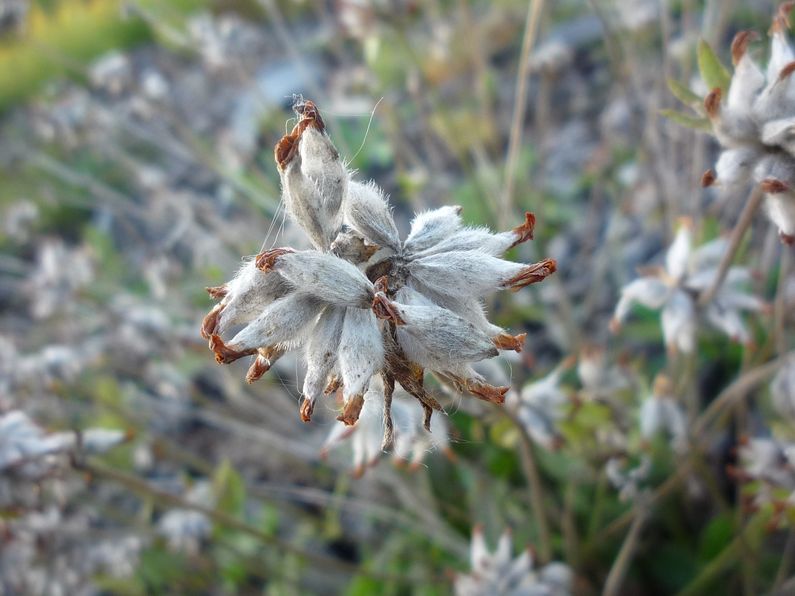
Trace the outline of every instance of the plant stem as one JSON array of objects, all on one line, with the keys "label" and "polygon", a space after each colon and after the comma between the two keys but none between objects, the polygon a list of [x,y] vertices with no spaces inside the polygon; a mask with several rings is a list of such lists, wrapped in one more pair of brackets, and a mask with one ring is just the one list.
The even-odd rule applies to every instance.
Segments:
[{"label": "plant stem", "polygon": [[707,426],[715,416],[737,399],[742,397],[775,372],[789,355],[795,355],[795,352],[790,352],[774,360],[754,368],[741,375],[737,380],[721,392],[710,404],[693,425],[692,437],[700,437]]},{"label": "plant stem", "polygon": [[513,113],[510,132],[509,146],[506,161],[504,189],[501,197],[500,222],[501,227],[506,227],[510,220],[513,209],[513,200],[515,181],[514,176],[522,143],[523,129],[527,99],[528,75],[530,57],[538,29],[541,14],[544,4],[544,0],[530,0],[526,20],[516,83]]},{"label": "plant stem", "polygon": [[92,458],[85,460],[77,461],[73,464],[76,470],[87,472],[93,476],[104,478],[122,485],[134,492],[153,499],[160,504],[199,512],[205,515],[214,522],[249,535],[265,543],[276,547],[284,554],[291,554],[332,572],[365,575],[386,581],[394,581],[403,584],[423,584],[429,581],[434,581],[434,578],[415,578],[391,576],[387,578],[382,574],[374,574],[362,569],[359,565],[302,549],[278,537],[263,531],[225,512],[191,502],[178,495],[167,492],[153,486],[141,478],[109,467]]},{"label": "plant stem", "polygon": [[551,538],[544,503],[544,496],[540,477],[533,452],[532,441],[519,420],[511,413],[502,407],[501,412],[511,420],[519,431],[520,439],[520,450],[523,469],[529,486],[530,498],[534,517],[538,525],[539,538],[538,551],[540,561],[545,563],[551,561]]},{"label": "plant stem", "polygon": [[732,232],[729,246],[721,261],[717,274],[711,286],[700,295],[698,304],[703,305],[707,304],[712,300],[722,284],[745,234],[751,223],[755,214],[764,198],[764,194],[760,187],[757,185],[752,192],[742,211],[737,223]]},{"label": "plant stem", "polygon": [[729,566],[743,553],[743,543],[750,539],[754,543],[753,536],[763,531],[770,515],[760,513],[753,517],[741,532],[714,558],[700,572],[683,590],[679,592],[678,596],[693,596],[699,594],[710,593],[707,589],[712,581]]},{"label": "plant stem", "polygon": [[787,336],[785,328],[786,310],[786,285],[792,258],[791,251],[784,247],[783,248],[780,261],[779,276],[776,294],[773,307],[773,335],[775,339],[774,345],[778,354],[783,353],[787,347]]},{"label": "plant stem", "polygon": [[623,543],[618,555],[613,564],[607,578],[602,594],[605,596],[616,596],[619,592],[627,572],[637,549],[641,531],[648,515],[647,504],[643,502],[642,496],[639,501],[635,506],[635,513],[633,521]]}]

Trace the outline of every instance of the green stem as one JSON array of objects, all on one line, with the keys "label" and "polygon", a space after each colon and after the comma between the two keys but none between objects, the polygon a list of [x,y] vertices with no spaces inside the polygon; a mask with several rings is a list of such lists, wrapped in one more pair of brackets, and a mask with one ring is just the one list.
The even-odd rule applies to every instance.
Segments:
[{"label": "green stem", "polygon": [[709,587],[727,568],[737,562],[744,549],[743,545],[746,540],[754,542],[753,538],[762,532],[769,518],[768,514],[759,513],[752,518],[741,532],[714,558],[700,572],[684,589],[679,592],[677,596],[693,596],[710,593]]}]

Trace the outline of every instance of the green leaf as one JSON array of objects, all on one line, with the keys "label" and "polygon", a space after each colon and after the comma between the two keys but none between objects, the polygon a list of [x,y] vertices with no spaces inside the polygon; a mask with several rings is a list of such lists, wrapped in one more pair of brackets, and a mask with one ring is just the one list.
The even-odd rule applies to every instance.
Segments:
[{"label": "green leaf", "polygon": [[216,507],[221,511],[230,515],[238,516],[242,515],[246,497],[246,492],[245,485],[241,477],[238,473],[226,459],[217,469],[214,474],[212,484],[213,491],[216,501]]},{"label": "green leaf", "polygon": [[684,85],[674,79],[668,78],[667,83],[670,91],[679,101],[692,108],[698,110],[703,106],[703,99]]},{"label": "green leaf", "polygon": [[703,80],[710,89],[719,88],[725,94],[729,87],[731,76],[728,70],[720,61],[712,49],[706,41],[702,39],[699,41],[697,53],[699,69]]},{"label": "green leaf", "polygon": [[680,125],[694,130],[698,130],[706,132],[711,132],[712,128],[709,120],[706,118],[695,116],[669,109],[659,110],[660,115],[669,119]]},{"label": "green leaf", "polygon": [[699,551],[699,558],[703,561],[708,561],[717,556],[726,545],[731,541],[734,531],[734,527],[732,518],[730,514],[725,513],[715,516],[701,533]]}]

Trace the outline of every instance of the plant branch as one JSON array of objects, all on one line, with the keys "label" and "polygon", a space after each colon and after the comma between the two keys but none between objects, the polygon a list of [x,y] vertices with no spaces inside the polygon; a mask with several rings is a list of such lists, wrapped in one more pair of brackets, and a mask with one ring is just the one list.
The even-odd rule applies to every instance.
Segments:
[{"label": "plant branch", "polygon": [[603,592],[603,596],[614,596],[618,595],[627,572],[637,550],[641,531],[648,516],[647,504],[643,502],[642,495],[635,506],[635,513],[634,518],[617,557],[613,564],[606,580]]},{"label": "plant branch", "polygon": [[532,441],[520,421],[511,413],[502,407],[500,411],[510,419],[519,431],[520,439],[520,450],[522,465],[529,487],[530,497],[534,517],[538,525],[539,539],[538,552],[541,562],[550,562],[552,553],[551,538],[544,503],[544,496],[540,477],[533,452]]},{"label": "plant branch", "polygon": [[716,276],[711,286],[700,295],[698,304],[703,305],[708,304],[714,297],[720,288],[726,276],[747,229],[749,228],[755,214],[764,198],[764,194],[761,188],[757,185],[752,192],[742,211],[738,221],[733,230],[731,235],[730,244],[720,263]]},{"label": "plant branch", "polygon": [[504,188],[502,196],[500,215],[502,228],[506,226],[512,212],[515,181],[514,177],[522,141],[524,120],[526,111],[529,63],[533,46],[537,35],[540,17],[544,4],[544,0],[530,0],[525,26],[518,70],[514,101],[514,107],[510,132],[509,146],[506,161]]}]

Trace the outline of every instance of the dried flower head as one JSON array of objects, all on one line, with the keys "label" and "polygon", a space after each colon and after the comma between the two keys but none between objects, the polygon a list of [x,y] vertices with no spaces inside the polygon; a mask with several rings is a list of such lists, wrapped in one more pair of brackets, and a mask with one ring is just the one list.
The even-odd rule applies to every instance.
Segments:
[{"label": "dried flower head", "polygon": [[744,286],[750,279],[750,272],[744,267],[731,267],[724,282],[711,302],[701,309],[697,302],[698,295],[710,286],[716,276],[721,258],[727,247],[726,241],[721,238],[707,243],[694,250],[692,246],[692,232],[690,222],[684,220],[666,254],[665,267],[648,269],[644,275],[625,286],[622,290],[620,299],[616,306],[611,327],[615,332],[627,317],[635,303],[657,310],[661,310],[661,321],[664,340],[669,351],[691,353],[695,350],[698,319],[701,315],[714,327],[727,335],[733,340],[746,344],[751,341],[751,336],[741,316],[742,311],[760,311],[766,308],[766,303],[745,291]]},{"label": "dried flower head", "polygon": [[642,492],[642,486],[648,478],[651,468],[651,458],[646,454],[642,454],[637,464],[633,468],[627,458],[618,456],[610,458],[605,465],[605,473],[612,486],[619,492],[619,499],[623,502],[631,501],[637,498]]},{"label": "dried flower head", "polygon": [[517,415],[530,437],[537,443],[547,449],[553,449],[561,446],[563,440],[558,427],[561,420],[565,417],[567,409],[571,402],[568,394],[560,385],[563,375],[574,363],[574,358],[567,358],[543,378],[530,383],[523,387],[520,394],[513,396],[510,405],[516,409]]},{"label": "dried flower head", "polygon": [[730,467],[729,472],[740,483],[749,483],[746,490],[747,504],[751,509],[772,505],[775,513],[767,525],[774,527],[778,525],[783,512],[795,506],[795,444],[766,437],[758,437],[749,439],[743,439],[738,451],[739,468]]},{"label": "dried flower head", "polygon": [[674,396],[674,388],[671,379],[663,374],[658,374],[654,381],[652,393],[644,401],[640,410],[640,433],[644,440],[650,441],[657,435],[661,433],[670,438],[672,446],[679,451],[683,450],[687,444],[687,421],[680,403]]},{"label": "dried flower head", "polygon": [[766,69],[762,70],[750,54],[748,45],[758,37],[753,31],[740,31],[734,39],[731,47],[734,71],[727,94],[715,87],[705,98],[704,107],[711,122],[714,134],[724,149],[713,171],[707,172],[701,182],[705,185],[717,184],[725,186],[744,185],[751,181],[759,185],[766,194],[769,217],[778,228],[783,242],[792,245],[795,241],[795,82],[792,75],[795,70],[795,54],[788,40],[789,16],[795,2],[785,2],[780,6],[770,31],[771,38],[770,55]]},{"label": "dried flower head", "polygon": [[[353,180],[327,134],[322,117],[313,102],[299,99],[293,107],[299,119],[292,131],[276,144],[275,157],[282,182],[284,203],[293,219],[307,234],[315,249],[301,251],[286,247],[268,250],[246,263],[231,281],[208,292],[220,302],[203,320],[202,331],[218,361],[225,364],[246,356],[254,356],[247,378],[251,382],[261,377],[286,350],[302,348],[307,364],[300,415],[304,421],[310,421],[316,401],[324,394],[342,393],[343,405],[338,419],[349,426],[356,424],[368,399],[384,405],[384,447],[393,443],[390,407],[396,382],[419,401],[425,412],[424,426],[429,429],[431,412],[442,408],[423,386],[426,369],[443,381],[488,402],[502,403],[508,387],[494,387],[472,369],[470,364],[497,355],[500,350],[522,351],[525,334],[515,336],[488,321],[480,299],[496,290],[515,290],[540,281],[555,271],[556,263],[550,259],[527,265],[501,260],[500,255],[513,246],[532,238],[536,218],[528,213],[523,224],[507,232],[495,234],[485,229],[462,226],[459,207],[444,207],[416,215],[407,239],[401,240],[386,197],[376,185]],[[241,331],[229,338],[231,328],[242,325]]]},{"label": "dried flower head", "polygon": [[503,533],[494,552],[489,552],[483,531],[479,526],[473,530],[471,545],[471,570],[469,574],[458,575],[455,579],[455,596],[509,596],[525,594],[552,596],[566,596],[572,593],[574,574],[568,566],[559,562],[552,562],[538,569],[534,569],[534,555],[530,548],[525,549],[517,558],[512,557],[511,534],[507,531]]}]

